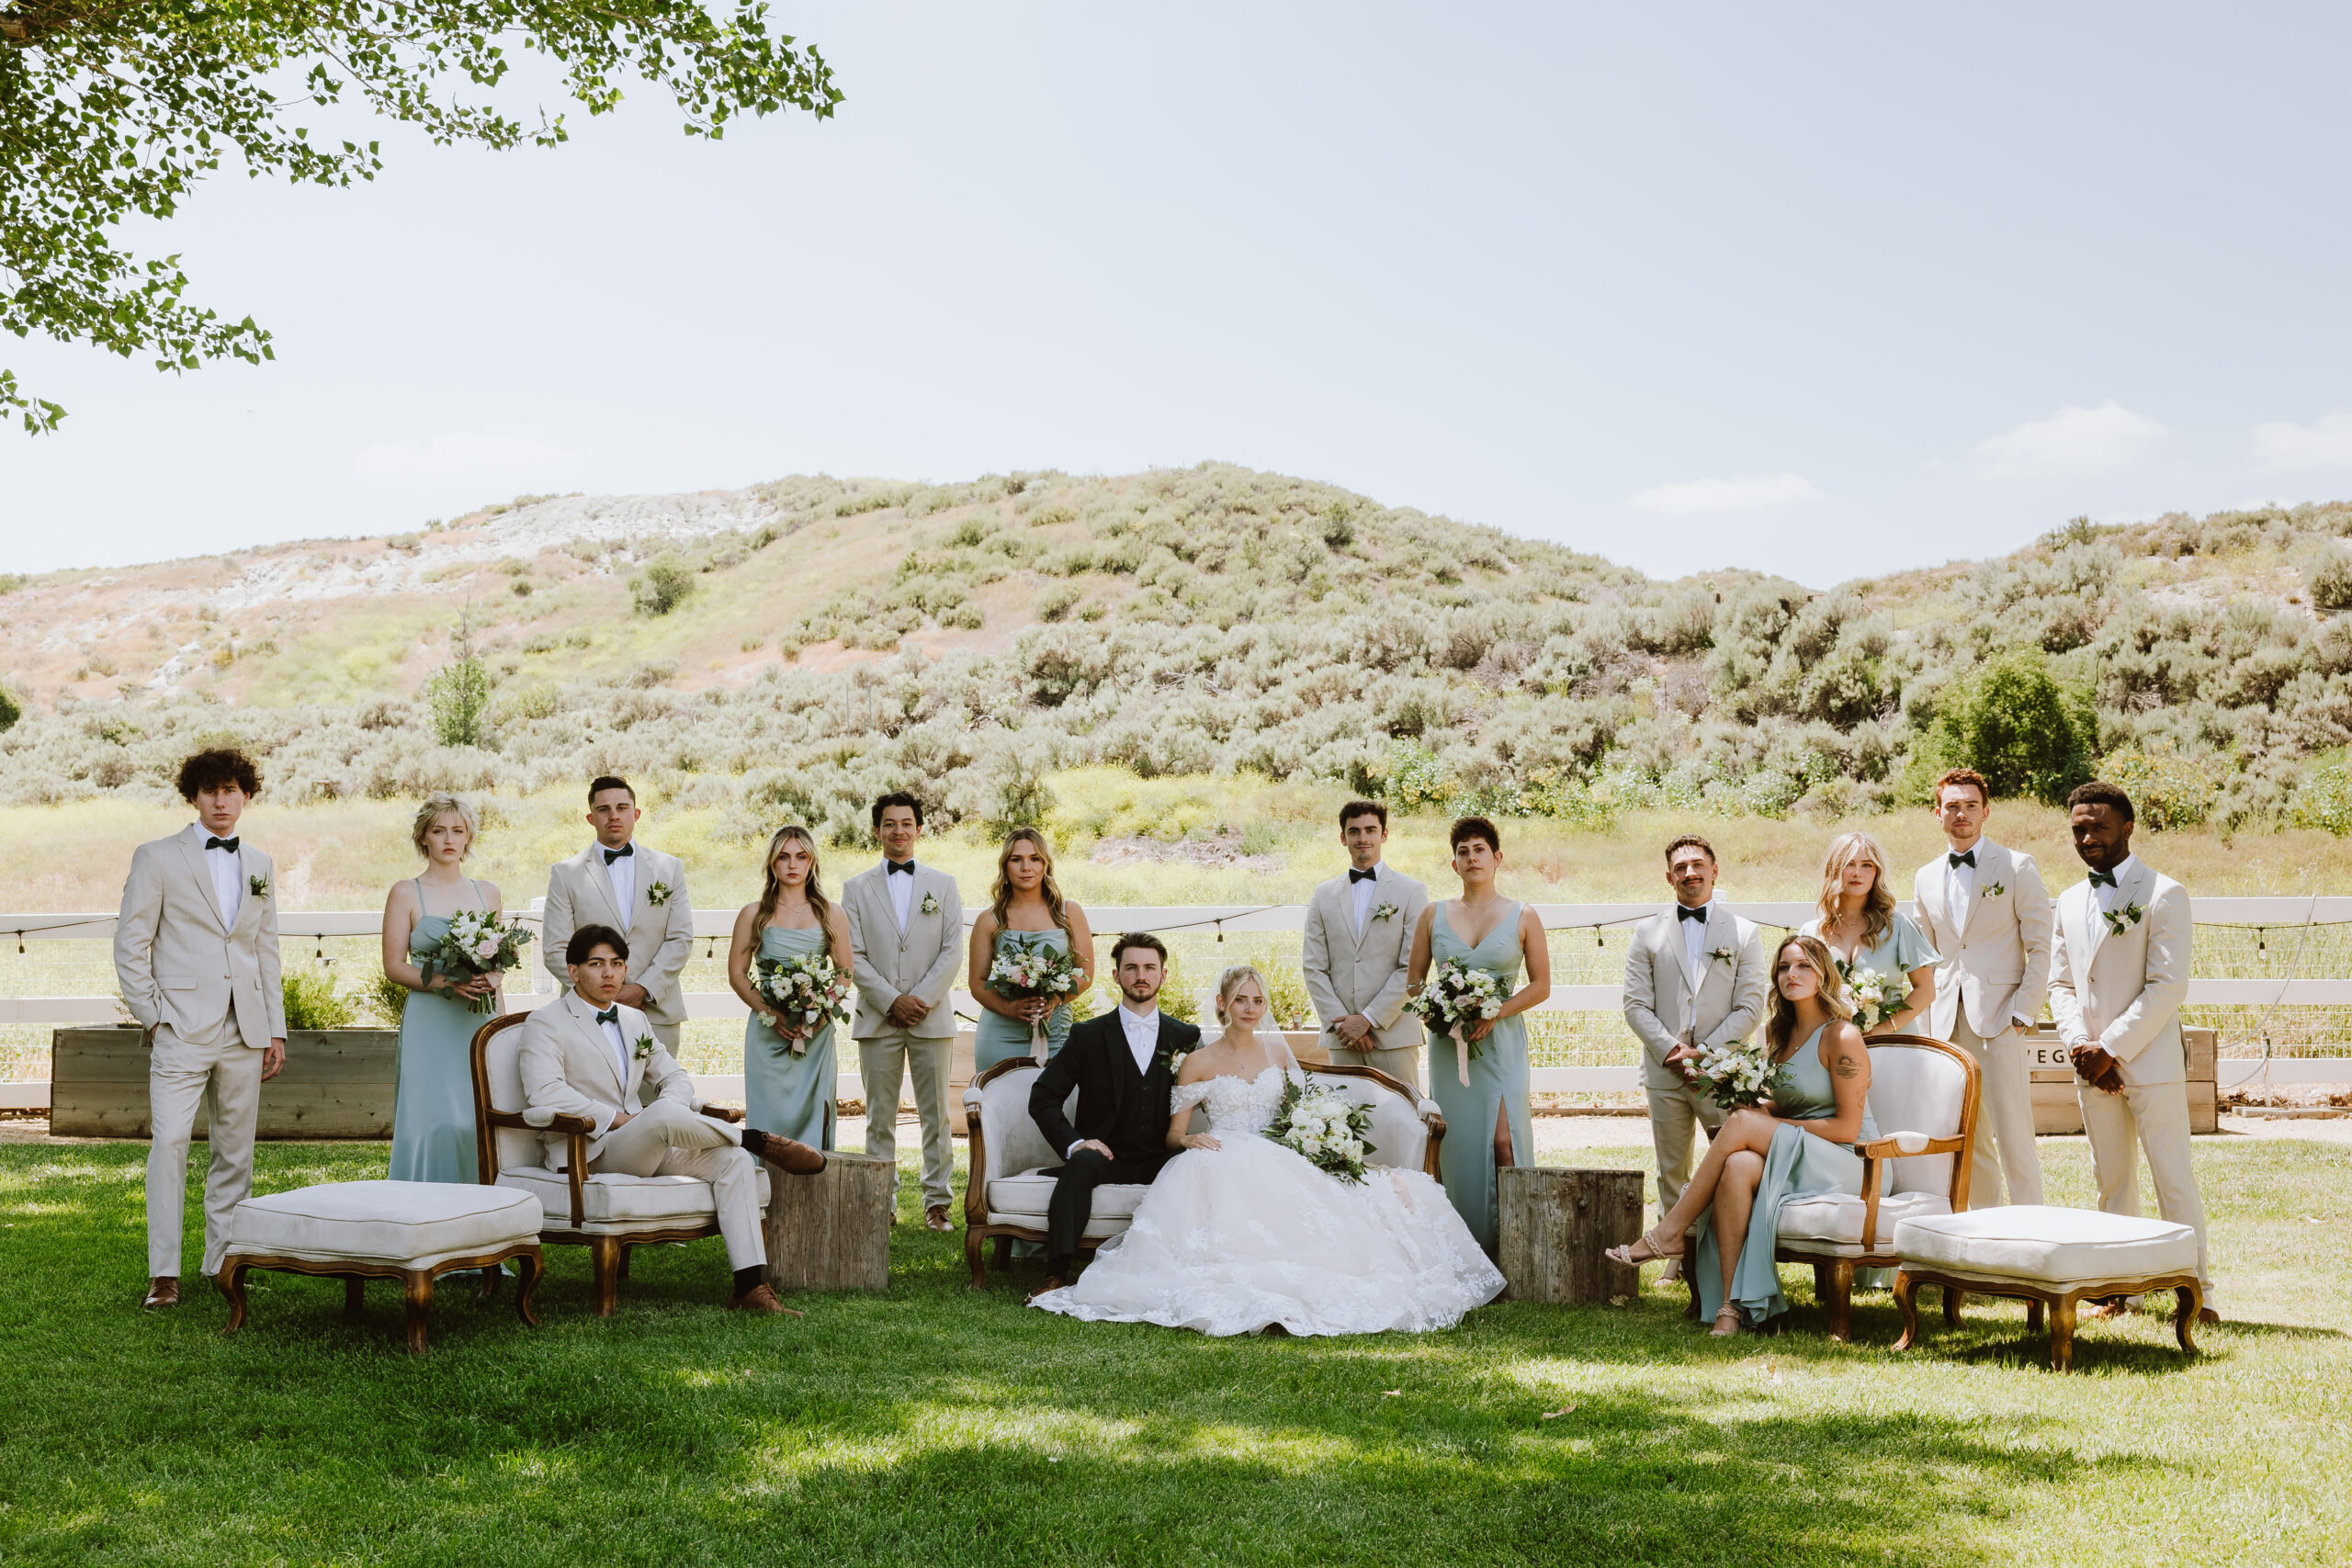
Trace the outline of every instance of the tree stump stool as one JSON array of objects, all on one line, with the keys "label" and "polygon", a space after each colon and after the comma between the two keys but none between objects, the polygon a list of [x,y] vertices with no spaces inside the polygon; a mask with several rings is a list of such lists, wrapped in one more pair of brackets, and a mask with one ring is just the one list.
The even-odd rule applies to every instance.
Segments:
[{"label": "tree stump stool", "polygon": [[812,1177],[772,1177],[764,1223],[768,1282],[779,1292],[794,1290],[886,1290],[888,1284],[890,1228],[895,1206],[897,1173],[896,1162],[861,1155],[828,1152],[825,1170]]},{"label": "tree stump stool", "polygon": [[1505,1299],[1570,1304],[1638,1294],[1638,1270],[1607,1261],[1601,1255],[1605,1247],[1634,1242],[1642,1231],[1644,1178],[1639,1170],[1506,1166],[1497,1171],[1499,1231],[1498,1266],[1506,1280]]}]

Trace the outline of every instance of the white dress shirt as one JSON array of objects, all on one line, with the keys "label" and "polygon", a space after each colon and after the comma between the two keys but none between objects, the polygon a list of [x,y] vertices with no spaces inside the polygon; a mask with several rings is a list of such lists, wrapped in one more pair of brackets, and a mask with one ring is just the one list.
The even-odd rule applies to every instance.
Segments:
[{"label": "white dress shirt", "polygon": [[2103,912],[2111,912],[2123,908],[2126,901],[2120,884],[2133,874],[2136,867],[2136,856],[2127,856],[2125,860],[2111,869],[2117,885],[2112,886],[2103,884],[2094,886],[2092,891],[2097,908]]},{"label": "white dress shirt", "polygon": [[[636,865],[638,862],[633,852],[604,863],[604,870],[616,902],[625,933],[633,915]],[[606,852],[599,840],[593,852],[601,858]]]},{"label": "white dress shirt", "polygon": [[1972,863],[1951,863],[1948,856],[1955,852],[1974,852],[1983,849],[1986,841],[1981,838],[1966,852],[1954,852],[1948,847],[1947,873],[1952,894],[1949,901],[1949,918],[1956,929],[1966,925],[1976,894],[1977,866]]},{"label": "white dress shirt", "polygon": [[[1695,919],[1681,919],[1679,912],[1682,907],[1677,902],[1678,922],[1685,955],[1686,974],[1691,992],[1696,995],[1703,977],[1703,966],[1707,961],[1704,947],[1707,921],[1705,918]],[[1702,914],[1711,908],[1711,903],[1699,907]]]},{"label": "white dress shirt", "polygon": [[1377,875],[1380,867],[1376,864],[1371,870],[1374,874],[1358,881],[1351,881],[1349,890],[1351,897],[1355,932],[1360,938],[1365,929],[1371,909],[1379,892]]},{"label": "white dress shirt", "polygon": [[882,863],[885,884],[899,931],[903,933],[907,926],[912,903],[915,877],[911,873],[891,874],[887,857]]},{"label": "white dress shirt", "polygon": [[[224,849],[215,848],[202,852],[215,893],[216,903],[224,925],[233,927],[240,908],[243,891],[241,863],[238,854]],[[189,829],[200,849],[206,839],[214,837],[198,823]]]}]

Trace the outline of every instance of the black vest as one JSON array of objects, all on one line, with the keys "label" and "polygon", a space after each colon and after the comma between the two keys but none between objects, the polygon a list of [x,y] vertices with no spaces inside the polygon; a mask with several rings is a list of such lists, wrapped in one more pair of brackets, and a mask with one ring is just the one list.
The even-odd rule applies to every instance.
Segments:
[{"label": "black vest", "polygon": [[1155,1048],[1148,1073],[1139,1074],[1123,1032],[1113,1040],[1113,1071],[1118,1077],[1120,1098],[1113,1144],[1114,1153],[1125,1157],[1166,1153],[1168,1070],[1164,1052]]}]

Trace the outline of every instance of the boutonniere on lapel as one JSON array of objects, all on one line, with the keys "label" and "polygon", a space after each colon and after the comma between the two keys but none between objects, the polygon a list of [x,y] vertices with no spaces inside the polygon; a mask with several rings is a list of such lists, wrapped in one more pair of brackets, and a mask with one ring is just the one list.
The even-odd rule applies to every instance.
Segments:
[{"label": "boutonniere on lapel", "polygon": [[1738,955],[1736,950],[1729,947],[1720,947],[1710,952],[1708,955],[1711,961],[1736,967]]},{"label": "boutonniere on lapel", "polygon": [[1379,921],[1393,919],[1400,913],[1398,907],[1392,902],[1384,901],[1376,906],[1370,914],[1373,920]]},{"label": "boutonniere on lapel", "polygon": [[1995,882],[1981,889],[1979,893],[1980,898],[1996,898],[2005,896],[2006,890],[2004,884]]},{"label": "boutonniere on lapel", "polygon": [[647,898],[650,905],[656,907],[663,906],[673,896],[673,890],[665,882],[656,881],[647,890]]},{"label": "boutonniere on lapel", "polygon": [[2120,910],[2101,910],[2101,917],[2112,935],[2120,936],[2130,928],[2141,922],[2146,911],[2137,902],[2130,902]]},{"label": "boutonniere on lapel", "polygon": [[270,895],[272,884],[270,878],[259,874],[249,876],[248,883],[250,893],[256,897],[266,898]]},{"label": "boutonniere on lapel", "polygon": [[919,907],[922,913],[931,915],[939,913],[941,907],[934,894],[925,893]]},{"label": "boutonniere on lapel", "polygon": [[634,1043],[633,1050],[634,1058],[641,1061],[650,1058],[657,1047],[657,1041],[649,1033],[640,1035]]},{"label": "boutonniere on lapel", "polygon": [[1172,1046],[1161,1051],[1160,1061],[1167,1068],[1171,1079],[1176,1077],[1190,1053]]}]

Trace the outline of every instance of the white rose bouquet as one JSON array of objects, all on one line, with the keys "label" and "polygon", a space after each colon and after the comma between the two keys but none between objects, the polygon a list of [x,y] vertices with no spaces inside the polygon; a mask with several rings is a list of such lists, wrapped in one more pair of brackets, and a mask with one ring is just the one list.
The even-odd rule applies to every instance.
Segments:
[{"label": "white rose bouquet", "polygon": [[1361,1184],[1366,1180],[1364,1156],[1375,1149],[1367,1137],[1374,1109],[1331,1089],[1307,1088],[1299,1077],[1291,1077],[1264,1136],[1302,1156],[1318,1168],[1344,1181]]},{"label": "white rose bouquet", "polygon": [[1911,990],[1907,975],[1890,976],[1871,967],[1858,967],[1841,961],[1838,966],[1855,1010],[1852,1021],[1858,1029],[1866,1033],[1898,1012]]},{"label": "white rose bouquet", "polygon": [[[523,950],[533,941],[530,932],[490,911],[461,911],[450,917],[447,929],[424,955],[420,966],[428,977],[436,973],[458,984],[520,966]],[[495,995],[486,995],[469,1003],[470,1011],[487,1014],[497,1010]]]},{"label": "white rose bouquet", "polygon": [[1782,1078],[1781,1066],[1772,1061],[1768,1049],[1755,1049],[1736,1041],[1702,1048],[1692,1066],[1697,1075],[1697,1086],[1724,1110],[1762,1104],[1774,1099]]},{"label": "white rose bouquet", "polygon": [[1446,959],[1432,967],[1413,1004],[1414,1011],[1432,1032],[1448,1036],[1463,1048],[1456,1066],[1462,1082],[1467,1084],[1467,1061],[1485,1054],[1487,1040],[1466,1041],[1464,1031],[1472,1023],[1497,1016],[1508,998],[1500,979],[1490,972],[1456,959]]},{"label": "white rose bouquet", "polygon": [[[1081,971],[1074,956],[1043,944],[1016,943],[1001,947],[990,964],[987,985],[1000,996],[1017,1000],[1045,998],[1058,1001],[1078,990]],[[1042,1019],[1032,1022],[1032,1055],[1041,1066],[1046,1058],[1046,1038]]]},{"label": "white rose bouquet", "polygon": [[763,957],[756,960],[753,988],[775,1008],[781,1023],[800,1032],[789,1042],[794,1055],[804,1055],[816,1031],[828,1021],[846,1024],[851,1015],[845,1002],[853,987],[849,976],[838,968],[828,952],[820,951],[776,959]]}]

